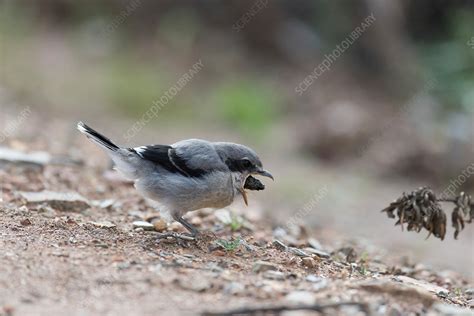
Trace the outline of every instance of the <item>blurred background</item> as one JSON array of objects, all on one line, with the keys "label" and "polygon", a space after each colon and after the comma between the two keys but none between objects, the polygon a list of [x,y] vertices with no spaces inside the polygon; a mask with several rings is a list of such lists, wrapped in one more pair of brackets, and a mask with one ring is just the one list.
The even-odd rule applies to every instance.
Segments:
[{"label": "blurred background", "polygon": [[[264,192],[251,196],[254,202],[275,226],[284,226],[302,210],[308,209],[300,222],[329,242],[335,236],[362,241],[387,250],[388,254],[398,257],[407,256],[435,267],[456,269],[474,279],[474,230],[469,226],[455,242],[450,227],[445,242],[432,238],[424,241],[425,234],[404,233],[379,211],[403,193],[426,184],[440,193],[474,161],[474,1],[388,1],[372,0],[343,2],[323,1],[145,1],[1,0],[0,8],[0,130],[10,130],[2,145],[13,146],[13,139],[21,139],[35,149],[85,158],[74,124],[81,119],[123,145],[135,146],[152,143],[170,143],[190,137],[239,142],[254,147],[276,179]],[[168,101],[144,124],[136,124],[164,95]],[[474,176],[470,174],[456,189],[473,192]],[[363,31],[341,52],[333,53],[358,28]],[[109,165],[104,155],[87,159],[86,164]],[[21,121],[21,112],[31,108],[28,120]],[[319,65],[330,59],[330,67],[321,72]],[[138,125],[131,138],[124,133]],[[15,122],[20,128],[10,128]]]}]

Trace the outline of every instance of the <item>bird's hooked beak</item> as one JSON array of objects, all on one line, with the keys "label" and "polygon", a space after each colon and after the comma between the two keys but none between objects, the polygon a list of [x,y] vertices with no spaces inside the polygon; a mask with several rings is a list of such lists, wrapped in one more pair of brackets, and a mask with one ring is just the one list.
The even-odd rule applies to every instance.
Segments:
[{"label": "bird's hooked beak", "polygon": [[[245,181],[243,181],[242,186],[239,190],[244,200],[246,206],[248,206],[248,197],[244,187],[245,183]],[[274,182],[274,178],[271,173],[263,169],[258,171],[254,174],[257,174],[261,176],[267,177],[273,180]]]},{"label": "bird's hooked beak", "polygon": [[272,174],[267,171],[262,169],[263,170],[258,171],[257,174],[262,176],[267,177],[273,180],[274,182],[274,176],[273,178]]}]

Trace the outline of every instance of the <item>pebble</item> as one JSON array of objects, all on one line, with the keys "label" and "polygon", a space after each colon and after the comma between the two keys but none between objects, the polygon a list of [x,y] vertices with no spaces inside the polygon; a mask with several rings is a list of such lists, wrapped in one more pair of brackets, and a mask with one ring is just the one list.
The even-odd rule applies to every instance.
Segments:
[{"label": "pebble", "polygon": [[309,274],[311,275],[307,275],[305,279],[306,279],[306,281],[313,283],[321,282],[322,278],[317,276],[313,274]]},{"label": "pebble", "polygon": [[45,204],[51,206],[51,207],[60,211],[66,211],[81,212],[90,207],[89,203],[84,197],[79,194],[75,192],[62,192],[44,191],[39,192],[19,192],[19,195],[29,204]]},{"label": "pebble", "polygon": [[271,270],[270,270],[263,272],[263,277],[267,279],[276,280],[283,280],[285,279],[285,275],[283,272]]},{"label": "pebble", "polygon": [[293,291],[286,295],[285,300],[293,304],[305,304],[310,305],[315,303],[316,301],[315,297],[313,293],[308,291]]},{"label": "pebble", "polygon": [[21,219],[20,224],[23,226],[28,226],[32,225],[32,222],[27,218],[22,220]]},{"label": "pebble", "polygon": [[278,240],[274,240],[273,242],[273,246],[277,249],[282,251],[286,251],[287,247],[284,243]]},{"label": "pebble", "polygon": [[153,225],[155,231],[160,232],[161,232],[167,229],[168,225],[166,221],[165,220],[160,218],[161,219],[156,219],[152,221],[152,225]]},{"label": "pebble", "polygon": [[289,247],[288,246],[287,251],[295,255],[302,257],[308,257],[308,254],[302,250],[298,248],[293,247]]},{"label": "pebble", "polygon": [[324,258],[329,258],[330,256],[330,254],[324,251],[317,249],[308,247],[303,249],[304,251],[310,254],[313,254],[319,257]]},{"label": "pebble", "polygon": [[413,278],[405,276],[394,276],[393,280],[413,286],[439,295],[446,295],[450,292],[448,290],[444,288],[434,284],[419,280],[417,280]]},{"label": "pebble", "polygon": [[155,229],[153,224],[150,223],[145,221],[134,221],[132,224],[135,229],[139,229],[140,228],[144,230],[149,230],[147,231],[153,230]]},{"label": "pebble", "polygon": [[89,223],[99,228],[112,228],[116,227],[116,225],[109,221],[105,221],[99,222],[90,221]]},{"label": "pebble", "polygon": [[92,201],[92,205],[97,206],[97,207],[105,209],[113,206],[115,202],[115,200],[111,199],[105,199],[107,200],[102,200]]},{"label": "pebble", "polygon": [[226,284],[225,284],[223,289],[225,294],[231,295],[235,295],[243,293],[245,290],[245,285],[241,283],[235,282],[230,282]]},{"label": "pebble", "polygon": [[253,267],[253,271],[256,273],[264,272],[266,271],[273,270],[277,270],[277,266],[272,263],[264,261],[258,261],[254,263]]},{"label": "pebble", "polygon": [[182,288],[196,292],[203,292],[211,288],[212,284],[208,277],[200,276],[190,277],[180,279],[179,278],[178,283]]},{"label": "pebble", "polygon": [[316,263],[314,259],[310,257],[304,257],[303,259],[302,257],[302,262],[304,266],[310,268],[314,268],[316,265]]},{"label": "pebble", "polygon": [[435,303],[433,307],[433,309],[439,313],[440,315],[449,316],[472,316],[473,312],[468,308],[463,308],[456,306],[443,303]]},{"label": "pebble", "polygon": [[23,164],[38,166],[43,166],[51,162],[51,157],[49,153],[45,152],[34,152],[26,153],[5,147],[0,147],[0,161],[4,161],[12,163]]}]

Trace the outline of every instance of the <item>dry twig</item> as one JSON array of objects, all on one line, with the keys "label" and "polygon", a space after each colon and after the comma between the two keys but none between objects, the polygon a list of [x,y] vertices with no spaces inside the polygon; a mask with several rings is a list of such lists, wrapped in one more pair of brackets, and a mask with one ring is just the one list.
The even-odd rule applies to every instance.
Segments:
[{"label": "dry twig", "polygon": [[399,217],[395,225],[401,225],[402,229],[406,222],[408,231],[413,231],[420,232],[424,227],[429,233],[428,238],[432,233],[436,238],[444,239],[446,232],[447,215],[441,207],[440,202],[450,202],[456,205],[452,213],[452,225],[455,229],[454,237],[457,239],[459,232],[463,230],[466,223],[471,223],[474,218],[474,206],[472,197],[462,192],[457,196],[453,198],[437,198],[434,192],[430,188],[422,187],[408,194],[405,193],[381,212],[387,212],[388,217],[392,218]]}]

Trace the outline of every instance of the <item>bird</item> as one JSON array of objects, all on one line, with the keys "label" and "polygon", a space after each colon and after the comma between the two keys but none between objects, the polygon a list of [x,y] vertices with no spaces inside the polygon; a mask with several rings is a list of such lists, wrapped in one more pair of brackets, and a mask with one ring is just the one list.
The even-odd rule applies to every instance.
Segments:
[{"label": "bird", "polygon": [[274,180],[273,175],[263,168],[262,162],[254,150],[244,145],[228,142],[212,142],[200,139],[189,139],[180,141],[170,145],[149,145],[132,148],[120,147],[106,137],[82,122],[78,122],[77,129],[107,153],[112,160],[117,170],[133,182],[138,192],[147,199],[153,201],[158,208],[161,214],[182,224],[189,231],[186,235],[192,239],[200,236],[200,231],[182,217],[188,212],[204,208],[220,209],[232,204],[237,198],[242,197],[245,204],[249,205],[246,189],[255,190],[260,190],[265,187],[251,175],[263,176]]}]

